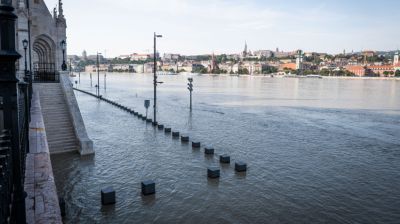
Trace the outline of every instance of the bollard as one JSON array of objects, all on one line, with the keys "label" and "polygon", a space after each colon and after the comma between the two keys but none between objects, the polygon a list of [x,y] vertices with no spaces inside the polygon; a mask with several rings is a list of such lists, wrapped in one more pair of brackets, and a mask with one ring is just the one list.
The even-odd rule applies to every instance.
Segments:
[{"label": "bollard", "polygon": [[115,189],[114,191],[113,187],[106,187],[108,188],[103,188],[101,191],[101,200],[103,205],[107,205],[114,204],[116,203],[115,194]]},{"label": "bollard", "polygon": [[208,167],[207,174],[209,178],[219,178],[220,176],[220,169],[216,167],[210,167],[209,169]]},{"label": "bollard", "polygon": [[189,142],[189,136],[186,136],[182,135],[181,137],[181,141],[184,142]]},{"label": "bollard", "polygon": [[192,147],[195,148],[200,148],[201,147],[201,143],[199,142],[192,142]]},{"label": "bollard", "polygon": [[158,122],[152,122],[153,127],[154,126],[157,126],[158,124]]},{"label": "bollard", "polygon": [[158,126],[158,130],[164,130],[164,125],[159,124]]},{"label": "bollard", "polygon": [[205,154],[209,155],[213,155],[214,153],[214,148],[210,147],[206,147],[204,153],[205,151]]},{"label": "bollard", "polygon": [[147,124],[148,123],[152,123],[152,119],[146,119]]},{"label": "bollard", "polygon": [[142,118],[142,115],[140,114],[138,114],[138,118]]},{"label": "bollard", "polygon": [[59,198],[59,205],[61,213],[61,216],[64,217],[66,216],[66,205],[65,201],[63,197]]},{"label": "bollard", "polygon": [[145,181],[141,182],[141,187],[143,196],[144,195],[150,195],[155,194],[155,182],[151,180],[147,180],[149,181]]},{"label": "bollard", "polygon": [[142,115],[142,120],[144,120],[144,122],[147,118],[143,116]]},{"label": "bollard", "polygon": [[172,128],[171,130],[171,128],[166,128],[164,129],[165,133],[171,133]]},{"label": "bollard", "polygon": [[220,162],[223,163],[230,163],[230,156],[226,155],[221,155],[220,158]]},{"label": "bollard", "polygon": [[239,161],[235,163],[235,170],[238,172],[243,172],[247,171],[247,164],[243,162]]},{"label": "bollard", "polygon": [[176,138],[178,138],[180,135],[180,133],[178,132],[172,132],[172,136]]}]

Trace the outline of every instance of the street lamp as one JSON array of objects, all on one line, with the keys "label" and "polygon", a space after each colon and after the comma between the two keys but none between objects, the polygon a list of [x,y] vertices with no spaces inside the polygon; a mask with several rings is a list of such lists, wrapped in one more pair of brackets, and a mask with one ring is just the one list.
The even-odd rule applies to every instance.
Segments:
[{"label": "street lamp", "polygon": [[189,83],[188,84],[188,89],[190,93],[190,111],[192,111],[192,100],[193,84],[193,78],[188,78]]},{"label": "street lamp", "polygon": [[97,52],[97,73],[98,77],[97,90],[97,95],[99,98],[100,94],[99,79],[99,56],[102,54]]},{"label": "street lamp", "polygon": [[67,66],[65,60],[65,55],[66,45],[66,41],[64,40],[61,41],[61,45],[63,56],[63,61],[61,69],[62,67],[62,71],[66,71],[67,70]]},{"label": "street lamp", "polygon": [[27,67],[27,52],[28,44],[28,40],[25,39],[22,41],[24,50],[25,55],[24,53],[25,65],[25,77],[26,77],[28,72]]},{"label": "street lamp", "polygon": [[154,88],[154,123],[158,122],[157,121],[156,118],[156,114],[157,96],[156,91],[158,82],[157,81],[157,51],[156,46],[157,38],[162,38],[162,35],[157,35],[154,31],[154,56],[153,54],[154,60],[154,84],[153,82]]}]

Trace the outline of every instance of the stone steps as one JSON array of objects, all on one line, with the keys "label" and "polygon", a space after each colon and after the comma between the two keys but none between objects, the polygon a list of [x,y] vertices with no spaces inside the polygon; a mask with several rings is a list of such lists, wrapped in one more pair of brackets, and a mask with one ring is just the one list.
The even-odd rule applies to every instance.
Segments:
[{"label": "stone steps", "polygon": [[74,151],[78,149],[77,139],[74,130],[68,109],[69,109],[66,102],[63,92],[59,83],[48,83],[44,84],[35,84],[39,93],[42,110],[48,142],[49,148],[51,153],[60,153],[65,152]]}]

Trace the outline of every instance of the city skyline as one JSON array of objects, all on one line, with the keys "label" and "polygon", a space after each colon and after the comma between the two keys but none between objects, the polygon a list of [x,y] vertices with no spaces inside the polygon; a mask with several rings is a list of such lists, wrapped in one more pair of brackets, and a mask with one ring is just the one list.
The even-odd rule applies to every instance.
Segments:
[{"label": "city skyline", "polygon": [[[400,31],[396,30],[396,10],[400,5],[397,1],[389,0],[382,4],[368,0],[361,3],[340,1],[303,1],[294,3],[280,2],[275,0],[263,1],[254,0],[250,1],[204,1],[200,2],[179,0],[165,1],[154,0],[146,1],[116,1],[111,8],[109,3],[103,0],[95,1],[95,8],[93,5],[94,1],[83,1],[72,0],[63,4],[68,26],[67,33],[69,54],[81,54],[83,49],[90,53],[100,51],[108,57],[114,57],[124,54],[136,52],[145,53],[152,51],[152,36],[154,31],[163,34],[164,38],[159,41],[158,46],[160,53],[178,53],[188,55],[217,53],[239,53],[243,48],[246,40],[250,50],[268,49],[273,51],[277,48],[286,51],[301,49],[305,51],[334,53],[368,50],[395,50],[399,48],[398,38]],[[58,0],[45,0],[50,10],[57,4]]]}]

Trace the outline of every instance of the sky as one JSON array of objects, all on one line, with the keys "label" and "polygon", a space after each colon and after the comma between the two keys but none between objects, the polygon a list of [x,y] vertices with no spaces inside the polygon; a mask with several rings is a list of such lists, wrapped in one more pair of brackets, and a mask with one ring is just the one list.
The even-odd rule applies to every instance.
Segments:
[{"label": "sky", "polygon": [[[153,48],[153,32],[164,35],[157,43],[157,47],[160,53],[178,53],[186,55],[203,54],[239,53],[243,51],[246,40],[249,50],[275,50],[292,51],[300,48],[306,52],[319,52],[336,53],[366,50],[397,50],[400,46],[399,12],[400,0],[238,0],[116,0],[112,1],[100,0],[64,0],[64,11],[67,21],[68,54],[81,55],[83,50],[87,51],[89,55],[100,51],[107,57],[114,57],[125,54],[138,53],[150,53]],[[44,0],[50,10],[57,5],[58,0]]]}]

